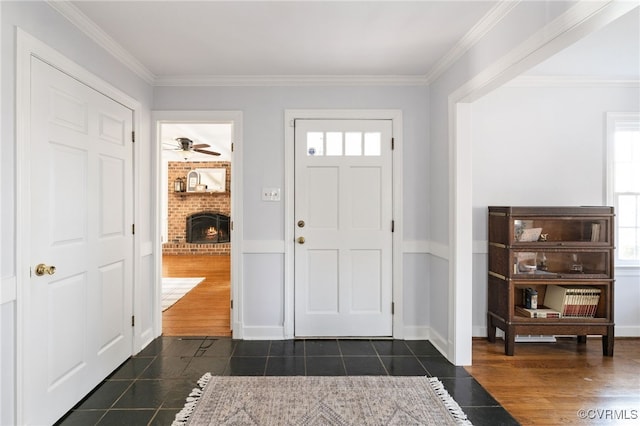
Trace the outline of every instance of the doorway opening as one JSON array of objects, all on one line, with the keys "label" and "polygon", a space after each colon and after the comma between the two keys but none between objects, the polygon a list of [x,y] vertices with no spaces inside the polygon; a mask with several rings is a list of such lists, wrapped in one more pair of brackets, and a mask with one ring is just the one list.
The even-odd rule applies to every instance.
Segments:
[{"label": "doorway opening", "polygon": [[160,194],[162,262],[161,297],[175,303],[163,303],[162,320],[162,334],[168,336],[231,336],[231,247],[233,243],[230,232],[232,187],[232,148],[233,122],[220,122],[164,121],[158,123],[158,141],[161,145],[160,178]]}]

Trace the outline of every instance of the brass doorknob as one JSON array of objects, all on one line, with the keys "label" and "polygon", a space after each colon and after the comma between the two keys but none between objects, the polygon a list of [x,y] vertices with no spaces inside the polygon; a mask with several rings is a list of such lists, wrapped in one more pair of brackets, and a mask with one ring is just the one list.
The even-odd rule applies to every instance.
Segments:
[{"label": "brass doorknob", "polygon": [[300,220],[297,222],[297,226],[301,228],[305,226],[305,224],[304,220]]},{"label": "brass doorknob", "polygon": [[304,244],[305,242],[305,238],[303,237],[298,237],[297,242],[300,244]]},{"label": "brass doorknob", "polygon": [[37,276],[42,276],[46,274],[48,275],[52,275],[56,272],[56,267],[54,266],[48,266],[42,263],[36,266],[35,272]]}]

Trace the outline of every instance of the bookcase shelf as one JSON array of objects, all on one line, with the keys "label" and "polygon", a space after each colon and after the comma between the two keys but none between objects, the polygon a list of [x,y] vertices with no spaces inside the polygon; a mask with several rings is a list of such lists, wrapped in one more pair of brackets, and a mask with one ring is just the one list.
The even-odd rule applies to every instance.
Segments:
[{"label": "bookcase shelf", "polygon": [[[495,343],[497,327],[505,333],[505,355],[514,355],[515,335],[577,335],[579,342],[586,342],[586,335],[602,335],[603,356],[612,356],[614,344],[613,300],[614,284],[614,252],[613,229],[614,213],[611,207],[492,207],[488,207],[488,310],[487,314],[488,340]],[[548,311],[515,308],[525,306],[525,288],[537,296],[538,306],[552,309]],[[525,315],[555,315],[559,318],[530,317]]]}]

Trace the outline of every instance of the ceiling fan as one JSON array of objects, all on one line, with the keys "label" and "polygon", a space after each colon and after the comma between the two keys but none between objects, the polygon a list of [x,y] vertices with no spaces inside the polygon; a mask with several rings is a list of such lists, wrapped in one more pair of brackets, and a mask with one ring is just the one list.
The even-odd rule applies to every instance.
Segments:
[{"label": "ceiling fan", "polygon": [[177,145],[173,144],[164,144],[174,146],[173,150],[176,151],[182,152],[185,157],[185,161],[189,157],[188,153],[196,152],[210,155],[217,156],[222,155],[218,152],[212,151],[204,149],[211,146],[207,144],[195,144],[191,139],[184,137],[179,137],[174,140],[177,142]]}]

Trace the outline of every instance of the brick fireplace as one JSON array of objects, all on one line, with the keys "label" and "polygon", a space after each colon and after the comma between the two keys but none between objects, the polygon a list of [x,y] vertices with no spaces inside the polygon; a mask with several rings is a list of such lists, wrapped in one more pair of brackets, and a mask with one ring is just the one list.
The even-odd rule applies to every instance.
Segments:
[{"label": "brick fireplace", "polygon": [[[229,234],[228,230],[230,211],[230,162],[168,162],[168,231],[167,240],[163,245],[163,254],[182,255],[190,254],[229,255],[231,242],[226,239],[224,233]],[[174,193],[174,181],[178,178],[185,178],[190,170],[201,168],[226,168],[226,191],[219,193]],[[187,239],[188,220],[193,221],[195,217],[198,237],[194,239]],[[212,224],[204,225],[206,220],[214,220],[216,224]]]},{"label": "brick fireplace", "polygon": [[187,243],[196,244],[212,244],[230,242],[229,224],[230,220],[229,216],[217,213],[209,212],[202,212],[188,216],[186,223],[186,239]]}]

